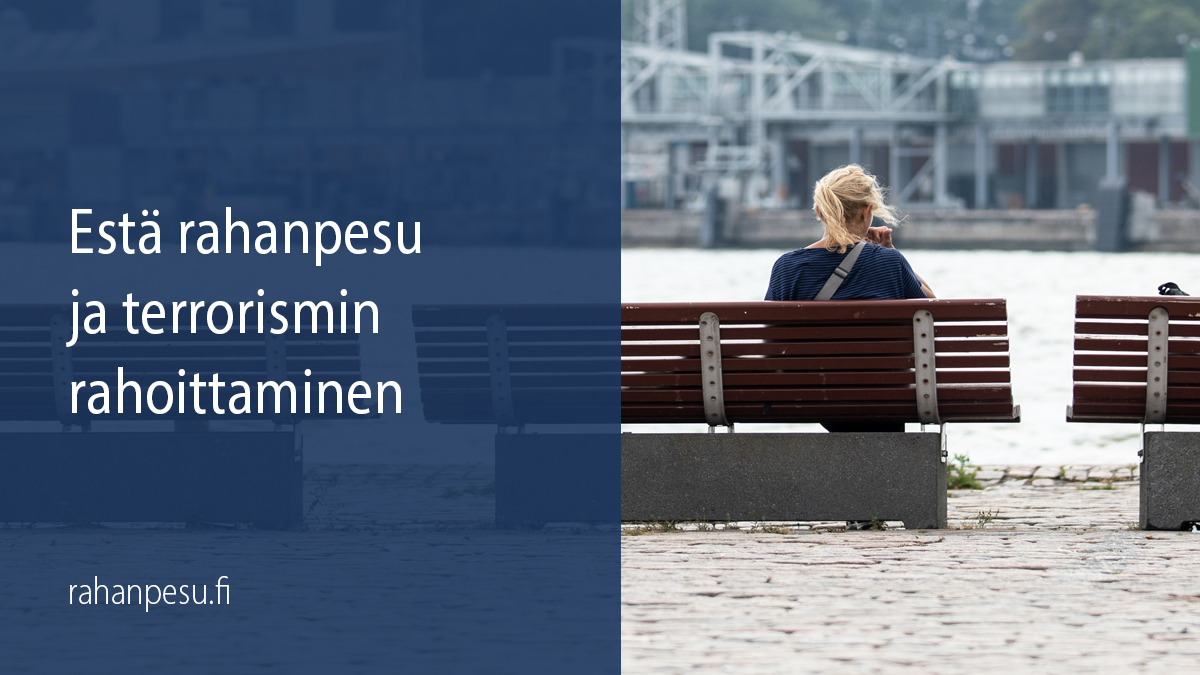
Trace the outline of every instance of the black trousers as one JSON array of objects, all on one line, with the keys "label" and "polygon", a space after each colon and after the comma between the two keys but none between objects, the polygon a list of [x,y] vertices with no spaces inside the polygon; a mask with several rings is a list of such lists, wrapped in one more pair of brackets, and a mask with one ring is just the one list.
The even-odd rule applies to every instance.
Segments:
[{"label": "black trousers", "polygon": [[876,422],[865,421],[861,422],[833,422],[821,423],[826,430],[832,433],[861,432],[874,432],[878,433],[889,432],[905,432],[905,427],[904,423],[892,422]]}]

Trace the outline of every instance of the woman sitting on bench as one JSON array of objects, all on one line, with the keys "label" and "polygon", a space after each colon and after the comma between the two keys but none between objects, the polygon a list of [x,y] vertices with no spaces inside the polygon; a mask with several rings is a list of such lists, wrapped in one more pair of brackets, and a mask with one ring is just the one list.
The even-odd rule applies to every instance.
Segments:
[{"label": "woman sitting on bench", "polygon": [[[892,244],[890,227],[871,228],[873,217],[894,226],[898,221],[895,209],[885,203],[876,179],[857,165],[849,165],[831,171],[816,183],[813,197],[815,214],[825,227],[823,238],[807,247],[784,254],[774,264],[765,301],[782,301],[935,298],[930,287],[914,272],[906,259]],[[865,431],[876,432],[904,432],[904,423],[829,422],[822,425],[831,432]]]}]

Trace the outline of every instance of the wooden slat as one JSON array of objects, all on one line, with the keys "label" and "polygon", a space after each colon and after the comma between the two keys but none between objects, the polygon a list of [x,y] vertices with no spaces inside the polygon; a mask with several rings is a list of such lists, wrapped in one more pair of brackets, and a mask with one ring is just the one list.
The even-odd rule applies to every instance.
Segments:
[{"label": "wooden slat", "polygon": [[[611,387],[574,388],[568,389],[556,387],[552,388],[512,389],[514,408],[560,408],[583,407],[594,405],[602,406],[618,402],[618,393]],[[491,408],[491,389],[478,390],[457,390],[451,391],[437,390],[421,391],[422,402],[443,408],[464,407],[484,407]]]},{"label": "wooden slat", "polygon": [[[747,339],[762,340],[811,340],[815,341],[881,339],[908,339],[911,343],[912,333],[911,321],[903,324],[850,326],[845,325],[781,327],[767,326],[739,326],[721,327],[722,342]],[[649,328],[635,327],[621,329],[621,340],[625,342],[650,341],[697,341],[698,329],[690,327]],[[942,324],[935,327],[935,336],[941,338],[1004,338],[1008,332],[1005,324],[971,325]]]},{"label": "wooden slat", "polygon": [[[1110,369],[1086,369],[1078,368],[1073,371],[1073,381],[1078,382],[1139,382],[1144,384],[1146,380],[1146,368],[1126,370]],[[1200,381],[1200,374],[1195,374],[1198,383]]]},{"label": "wooden slat", "polygon": [[0,344],[26,343],[31,344],[42,344],[48,347],[50,340],[50,332],[48,326],[45,328],[22,328],[0,329]]},{"label": "wooden slat", "polygon": [[940,338],[958,337],[965,338],[1005,338],[1008,333],[1006,324],[935,324],[935,337]]},{"label": "wooden slat", "polygon": [[[1147,339],[1113,339],[1091,338],[1076,338],[1074,346],[1076,351],[1129,351],[1146,353],[1147,348]],[[1168,343],[1169,354],[1179,353],[1186,354],[1200,353],[1200,341],[1192,340],[1178,340],[1170,339]]]},{"label": "wooden slat", "polygon": [[1173,324],[1176,319],[1185,319],[1200,320],[1200,299],[1180,296],[1080,296],[1076,297],[1076,319],[1146,319],[1153,308],[1161,306],[1167,309]]},{"label": "wooden slat", "polygon": [[4,407],[17,406],[24,406],[36,401],[40,396],[43,401],[49,401],[50,406],[53,407],[54,401],[54,391],[53,386],[48,387],[42,386],[40,387],[16,387],[0,389],[0,406]]},{"label": "wooden slat", "polygon": [[[754,358],[723,358],[722,367],[724,373],[780,370],[793,371],[875,370],[908,369],[914,368],[914,359],[910,356],[860,356],[856,357],[788,357]],[[621,363],[622,372],[699,372],[699,358],[683,359],[623,359]],[[1009,357],[1005,355],[974,354],[969,355],[948,354],[937,358],[938,370],[958,368],[1009,368]]]},{"label": "wooden slat", "polygon": [[415,305],[412,309],[413,326],[421,328],[477,327],[486,326],[488,317],[497,313],[502,314],[508,327],[523,326],[561,327],[568,326],[617,326],[619,321],[618,308],[613,305],[574,305]]},{"label": "wooden slat", "polygon": [[[910,387],[830,388],[751,389],[727,387],[724,392],[726,404],[737,402],[756,402],[760,404],[770,402],[853,401],[865,402],[880,401],[906,401],[915,399],[914,389]],[[943,400],[1011,400],[1011,389],[1002,386],[946,387],[938,386],[939,407]],[[622,403],[655,402],[702,402],[701,390],[622,390],[621,397]]]},{"label": "wooden slat", "polygon": [[[574,359],[569,361],[557,360],[516,360],[510,362],[510,372],[514,374],[519,373],[544,373],[567,372],[585,373],[602,372],[615,372],[618,363],[615,359],[605,358],[601,359]],[[417,370],[419,374],[459,374],[480,373],[487,374],[489,370],[489,361],[482,359],[477,360],[443,361],[417,361]]]},{"label": "wooden slat", "polygon": [[[1074,385],[1074,398],[1079,399],[1123,399],[1140,400],[1144,408],[1146,395],[1144,381],[1140,386],[1122,385],[1117,384],[1101,385],[1083,383]],[[1173,400],[1183,401],[1200,399],[1200,387],[1184,386],[1174,386],[1168,385],[1167,390],[1168,404]]]},{"label": "wooden slat", "polygon": [[10,359],[0,358],[0,373],[52,373],[52,362],[48,354],[46,358],[28,359]]},{"label": "wooden slat", "polygon": [[46,373],[32,374],[0,374],[0,388],[41,387],[46,387],[53,388],[53,376],[48,370]]},{"label": "wooden slat", "polygon": [[[785,327],[763,326],[722,326],[721,331],[722,344],[734,340],[821,340],[908,339],[911,343],[912,335],[911,324],[905,325],[891,325],[839,326],[807,326]],[[694,327],[666,328],[626,328],[621,331],[622,342],[653,341],[698,342],[698,329]]]},{"label": "wooden slat", "polygon": [[708,303],[624,304],[621,311],[621,326],[672,324],[696,324],[702,312],[711,311],[718,315],[722,326],[740,323],[786,323],[798,325],[836,322],[850,324],[910,320],[917,309],[929,309],[937,321],[990,321],[1006,319],[1006,305],[1003,299],[989,300],[904,300]]},{"label": "wooden slat", "polygon": [[[619,386],[620,376],[614,372],[605,374],[593,374],[563,373],[536,375],[511,375],[510,379],[512,388],[531,388],[608,387]],[[490,378],[485,375],[469,375],[467,376],[425,376],[419,378],[420,388],[427,389],[455,390],[460,389],[489,389],[491,385]],[[695,386],[700,387],[699,376],[695,375],[696,381]]]},{"label": "wooden slat", "polygon": [[[752,389],[734,388],[725,390],[726,400],[732,402],[760,402],[846,401],[860,400],[865,401],[894,400],[906,401],[915,398],[915,390],[910,387],[884,388],[873,387],[869,388],[779,389]],[[939,382],[938,391],[938,402],[964,401],[1007,400],[1011,403],[1011,388],[1006,386],[977,385],[967,386],[942,386]]]},{"label": "wooden slat", "polygon": [[[1145,413],[1144,401],[1097,399],[1076,399],[1072,405],[1072,417],[1091,417],[1090,421],[1110,421],[1141,422]],[[1175,401],[1168,400],[1167,413],[1167,423],[1194,423],[1200,420],[1200,401],[1193,400]]]},{"label": "wooden slat", "polygon": [[[726,387],[750,386],[875,385],[892,385],[913,384],[915,373],[911,370],[878,372],[868,371],[863,372],[725,373],[722,379]],[[622,387],[701,387],[701,377],[699,373],[681,374],[627,374],[620,377]],[[938,374],[938,382],[946,384],[979,383],[1006,383],[1010,381],[1008,371],[948,371]]]},{"label": "wooden slat", "polygon": [[[1146,368],[1126,370],[1106,369],[1075,369],[1073,376],[1075,382],[1133,382],[1146,383]],[[1170,371],[1169,378],[1171,384],[1185,385],[1190,384],[1200,384],[1200,371],[1180,371]]]},{"label": "wooden slat", "polygon": [[[722,340],[721,351],[723,357],[750,356],[826,355],[831,356],[856,354],[867,355],[897,355],[912,354],[913,344],[911,339],[905,341],[863,341],[728,343]],[[700,355],[701,345],[697,343],[653,344],[622,344],[621,351],[622,357],[677,356],[696,357]],[[950,352],[1001,352],[1009,350],[1007,341],[946,339],[934,341],[937,353]]]},{"label": "wooden slat", "polygon": [[[773,422],[777,423],[868,420],[881,421],[918,422],[915,400],[913,403],[807,403],[799,405],[777,404],[771,406],[732,404],[726,405],[727,417],[733,422]],[[703,407],[697,404],[669,405],[651,405],[621,406],[622,421],[628,423],[688,422],[693,423],[705,423]],[[1011,400],[986,402],[955,402],[939,403],[939,412],[946,421],[1014,421]]]},{"label": "wooden slat", "polygon": [[[728,344],[722,341],[721,352],[723,357],[758,355],[782,356],[789,355],[845,355],[852,354],[885,355],[893,354],[897,355],[912,354],[912,339],[908,341],[866,342],[853,341],[810,343],[778,342],[770,343],[738,343]],[[700,355],[701,347],[698,342],[687,344],[624,344],[621,351],[623,357],[675,356],[697,357]]]},{"label": "wooden slat", "polygon": [[[1076,321],[1075,331],[1076,335],[1111,335],[1134,336],[1146,336],[1148,323],[1144,321],[1134,323],[1127,322]],[[1171,324],[1169,331],[1171,337],[1200,337],[1200,322],[1186,321],[1176,321]]]},{"label": "wooden slat", "polygon": [[[620,335],[619,330],[615,327],[606,329],[590,328],[555,330],[557,329],[531,329],[509,328],[507,332],[508,344],[529,343],[617,342]],[[486,344],[487,331],[481,328],[477,330],[415,330],[415,342],[422,345],[433,344]]]},{"label": "wooden slat", "polygon": [[[620,344],[615,342],[600,344],[585,343],[577,344],[527,345],[510,345],[508,349],[510,358],[575,358],[618,357]],[[487,359],[487,347],[484,343],[477,345],[417,345],[417,355],[419,359]]]},{"label": "wooden slat", "polygon": [[57,314],[69,317],[71,316],[71,305],[19,305],[5,304],[0,306],[0,327],[29,327],[33,328],[48,327],[53,316]]},{"label": "wooden slat", "polygon": [[[1146,356],[1144,351],[1140,353],[1124,354],[1115,353],[1111,354],[1093,353],[1075,353],[1073,362],[1075,366],[1084,367],[1146,367]],[[1188,354],[1170,354],[1169,359],[1170,373],[1180,370],[1195,370],[1200,369],[1200,357]]]},{"label": "wooden slat", "polygon": [[[617,424],[621,422],[617,415],[616,409],[610,406],[602,407],[591,406],[572,409],[531,409],[515,411],[519,419],[528,424]],[[496,422],[491,408],[445,408],[422,406],[426,421],[448,424],[481,424],[494,425]]]}]

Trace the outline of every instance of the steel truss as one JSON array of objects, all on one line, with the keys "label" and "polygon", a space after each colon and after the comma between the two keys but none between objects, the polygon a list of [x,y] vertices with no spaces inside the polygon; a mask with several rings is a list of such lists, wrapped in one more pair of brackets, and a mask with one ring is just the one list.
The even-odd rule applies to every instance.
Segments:
[{"label": "steel truss", "polygon": [[[899,175],[899,157],[925,156],[926,162],[899,186],[893,186],[893,200],[912,203],[920,186],[932,179],[934,205],[950,205],[946,184],[946,125],[956,117],[950,109],[948,75],[955,70],[970,70],[975,67],[950,60],[934,60],[805,39],[795,34],[742,31],[710,34],[706,53],[685,51],[675,37],[684,31],[674,23],[683,16],[681,0],[642,0],[635,5],[635,34],[643,40],[623,43],[621,58],[622,120],[626,130],[649,130],[687,140],[705,140],[710,151],[696,167],[710,186],[723,177],[771,185],[771,190],[750,190],[746,200],[750,205],[771,206],[782,200],[779,184],[786,181],[784,144],[791,138],[807,136],[800,132],[817,128],[844,134],[853,148],[860,151],[864,125],[883,130],[889,142],[891,177]],[[704,139],[695,139],[697,126],[706,130]],[[905,148],[901,138],[919,139]]]}]

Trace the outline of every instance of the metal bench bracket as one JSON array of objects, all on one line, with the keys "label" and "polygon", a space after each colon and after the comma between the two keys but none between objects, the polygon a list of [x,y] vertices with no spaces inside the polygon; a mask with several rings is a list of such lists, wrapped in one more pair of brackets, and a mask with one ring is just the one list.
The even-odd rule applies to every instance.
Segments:
[{"label": "metal bench bracket", "polygon": [[1144,424],[1164,424],[1166,420],[1167,405],[1169,314],[1167,309],[1160,306],[1151,310],[1148,316],[1146,402]]},{"label": "metal bench bracket", "polygon": [[486,323],[490,384],[493,413],[498,427],[520,426],[515,416],[512,396],[510,366],[506,323],[502,314],[496,313],[488,316]]},{"label": "metal bench bracket", "polygon": [[730,426],[727,420],[723,394],[722,360],[721,356],[719,319],[714,312],[704,312],[699,319],[700,357],[702,390],[705,418],[711,429],[719,425]]},{"label": "metal bench bracket", "polygon": [[[287,378],[287,364],[286,339],[284,334],[268,333],[264,335],[267,377],[273,382],[284,382]],[[279,430],[282,424],[295,422],[286,405],[280,405],[279,408],[282,412],[272,415],[272,420],[276,426],[275,431]]]},{"label": "metal bench bracket", "polygon": [[56,315],[51,318],[50,327],[54,391],[57,416],[66,431],[73,424],[87,425],[81,414],[71,412],[73,371],[72,352],[65,346],[71,335],[71,324],[63,315]]},{"label": "metal bench bracket", "polygon": [[919,420],[921,424],[940,424],[940,416],[938,410],[936,372],[934,321],[932,314],[929,310],[918,310],[913,315],[913,337],[915,368],[916,400]]}]

